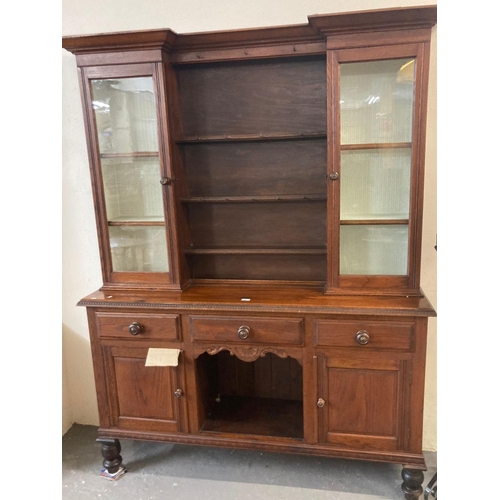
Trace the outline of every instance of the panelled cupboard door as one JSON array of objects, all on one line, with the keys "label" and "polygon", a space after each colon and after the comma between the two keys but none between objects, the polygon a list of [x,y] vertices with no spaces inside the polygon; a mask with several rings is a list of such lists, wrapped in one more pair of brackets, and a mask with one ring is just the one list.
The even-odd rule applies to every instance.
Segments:
[{"label": "panelled cupboard door", "polygon": [[108,385],[108,395],[112,426],[125,430],[159,432],[179,432],[179,426],[180,398],[175,397],[175,393],[180,387],[181,378],[180,373],[181,367],[159,366],[145,366],[148,351],[147,347],[128,347],[102,346],[105,364],[106,378]]},{"label": "panelled cupboard door", "polygon": [[357,355],[349,355],[344,351],[318,355],[318,399],[319,441],[340,448],[387,451],[404,450],[408,445],[410,424],[409,414],[411,368],[411,357],[407,354],[382,353]]}]

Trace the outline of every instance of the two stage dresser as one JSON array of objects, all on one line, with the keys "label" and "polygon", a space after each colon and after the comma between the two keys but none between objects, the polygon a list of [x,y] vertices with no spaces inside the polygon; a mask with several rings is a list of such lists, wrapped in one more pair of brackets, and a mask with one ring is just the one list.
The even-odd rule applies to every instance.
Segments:
[{"label": "two stage dresser", "polygon": [[103,286],[78,302],[87,309],[98,403],[104,465],[111,474],[121,468],[120,438],[272,451],[401,463],[405,499],[419,498],[425,471],[422,436],[427,322],[436,313],[420,288],[426,113],[431,30],[436,22],[436,6],[310,16],[304,25],[178,35],[169,29],[63,37],[63,47],[75,55],[80,81],[103,279]]}]

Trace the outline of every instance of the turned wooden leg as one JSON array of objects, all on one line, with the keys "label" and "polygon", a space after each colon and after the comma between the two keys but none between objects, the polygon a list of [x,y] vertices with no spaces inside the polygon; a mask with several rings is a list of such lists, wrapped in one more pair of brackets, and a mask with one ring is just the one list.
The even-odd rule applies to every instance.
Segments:
[{"label": "turned wooden leg", "polygon": [[405,494],[405,500],[415,500],[419,498],[423,491],[422,484],[424,480],[424,475],[423,471],[419,470],[409,469],[403,468],[402,472],[402,476],[403,480],[402,489]]},{"label": "turned wooden leg", "polygon": [[103,463],[104,468],[106,468],[109,473],[113,474],[117,472],[122,462],[122,458],[120,454],[121,450],[121,446],[118,439],[104,439],[98,438],[97,442],[101,443],[101,451],[104,458]]}]

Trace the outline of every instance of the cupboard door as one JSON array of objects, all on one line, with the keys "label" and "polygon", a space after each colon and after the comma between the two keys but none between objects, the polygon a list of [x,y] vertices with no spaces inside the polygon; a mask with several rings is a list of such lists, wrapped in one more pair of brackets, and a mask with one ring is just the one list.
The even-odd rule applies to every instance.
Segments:
[{"label": "cupboard door", "polygon": [[104,278],[104,282],[125,283],[151,283],[168,285],[176,281],[176,274],[172,242],[175,241],[171,205],[172,192],[170,166],[163,139],[166,133],[162,110],[160,104],[162,97],[162,73],[158,66],[151,64],[142,64],[135,66],[126,66],[85,68],[82,73],[85,87],[85,102],[87,110],[87,130],[91,147],[91,167],[96,203]]},{"label": "cupboard door", "polygon": [[341,136],[340,223],[340,274],[355,275],[407,275],[407,270],[412,134],[412,125],[414,98],[414,74],[415,58],[403,58],[391,60],[340,63],[340,132]]},{"label": "cupboard door", "polygon": [[176,397],[176,393],[180,388],[180,367],[160,366],[145,366],[148,348],[138,347],[124,347],[108,346],[102,348],[105,362],[106,377],[108,384],[108,394],[112,425],[121,429],[140,431],[163,432],[179,432],[179,405],[182,398]]},{"label": "cupboard door", "polygon": [[329,159],[329,177],[332,181],[329,190],[329,223],[331,247],[329,258],[329,280],[332,287],[364,289],[417,289],[419,249],[421,238],[420,227],[422,203],[421,195],[424,163],[421,153],[421,142],[426,125],[419,119],[426,96],[425,76],[426,58],[422,44],[409,44],[333,51],[328,55],[331,72],[330,83],[334,108],[329,131],[333,139]]},{"label": "cupboard door", "polygon": [[372,450],[391,451],[404,449],[407,445],[409,426],[409,408],[411,363],[408,357],[387,353],[358,356],[341,352],[337,354],[319,355],[318,394],[319,441],[336,447],[363,450]]}]

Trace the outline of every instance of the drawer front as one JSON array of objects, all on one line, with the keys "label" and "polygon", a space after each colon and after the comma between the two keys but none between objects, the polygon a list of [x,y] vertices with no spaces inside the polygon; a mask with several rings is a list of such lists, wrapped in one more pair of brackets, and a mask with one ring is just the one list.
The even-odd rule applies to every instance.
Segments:
[{"label": "drawer front", "polygon": [[117,338],[127,339],[138,338],[165,340],[180,340],[179,315],[170,314],[118,313],[96,312],[97,324],[97,330],[100,337]]},{"label": "drawer front", "polygon": [[353,347],[367,349],[384,349],[408,351],[412,351],[414,342],[414,323],[406,322],[375,322],[317,320],[315,331],[315,345],[329,347]]},{"label": "drawer front", "polygon": [[190,323],[191,338],[195,341],[241,342],[250,343],[274,344],[303,345],[303,318],[273,318],[239,317],[190,316]]}]

